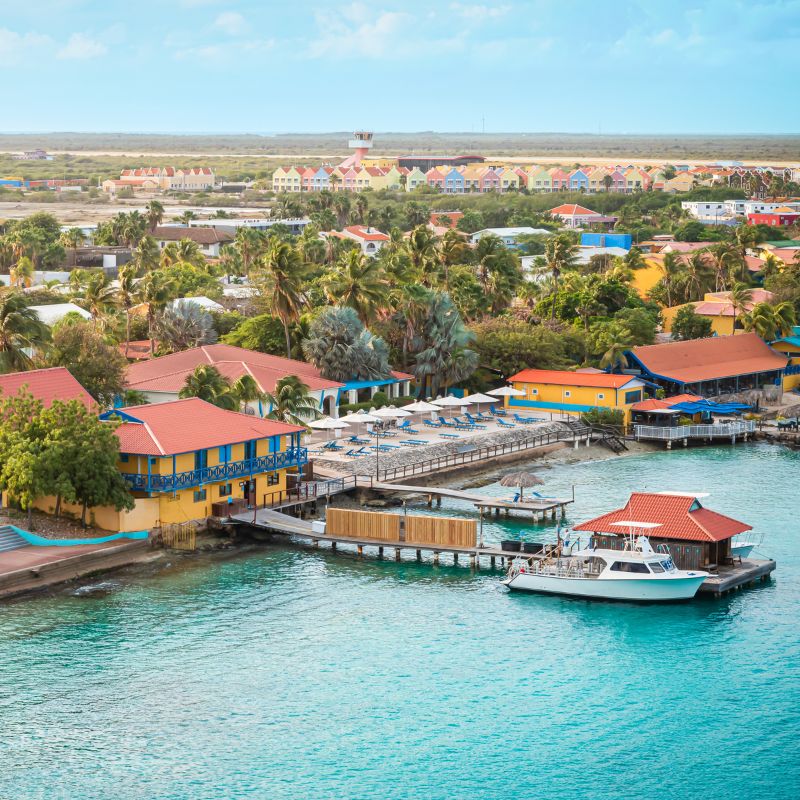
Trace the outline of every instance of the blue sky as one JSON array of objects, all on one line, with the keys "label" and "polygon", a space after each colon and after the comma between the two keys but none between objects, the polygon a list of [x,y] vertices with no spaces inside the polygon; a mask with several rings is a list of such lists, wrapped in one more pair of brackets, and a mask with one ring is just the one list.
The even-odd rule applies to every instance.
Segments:
[{"label": "blue sky", "polygon": [[329,131],[365,127],[380,131],[480,131],[484,117],[486,131],[553,131],[602,133],[800,133],[796,57],[800,49],[800,0],[477,0],[373,0],[369,3],[311,0],[0,0],[0,128],[7,130],[218,132]]}]

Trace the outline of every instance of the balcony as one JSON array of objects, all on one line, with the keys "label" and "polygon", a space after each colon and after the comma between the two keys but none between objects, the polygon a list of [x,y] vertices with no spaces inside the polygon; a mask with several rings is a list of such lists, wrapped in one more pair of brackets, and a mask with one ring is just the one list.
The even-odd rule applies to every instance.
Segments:
[{"label": "balcony", "polygon": [[190,471],[170,474],[153,474],[121,473],[130,490],[155,493],[171,492],[200,486],[204,484],[220,482],[294,467],[301,467],[308,462],[308,448],[290,448],[284,451],[241,461],[234,461],[219,465]]}]

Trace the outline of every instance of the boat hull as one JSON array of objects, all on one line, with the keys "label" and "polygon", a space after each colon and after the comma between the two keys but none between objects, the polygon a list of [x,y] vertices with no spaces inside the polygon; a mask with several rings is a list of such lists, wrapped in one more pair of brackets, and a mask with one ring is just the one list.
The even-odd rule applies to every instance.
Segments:
[{"label": "boat hull", "polygon": [[733,544],[731,548],[731,555],[735,557],[744,558],[748,558],[755,547],[755,543],[744,542],[740,544]]},{"label": "boat hull", "polygon": [[520,573],[504,581],[505,586],[513,590],[565,595],[596,599],[659,602],[686,600],[693,598],[708,574],[702,573],[696,575],[657,580],[628,578],[624,579],[590,579],[568,578],[527,573]]}]

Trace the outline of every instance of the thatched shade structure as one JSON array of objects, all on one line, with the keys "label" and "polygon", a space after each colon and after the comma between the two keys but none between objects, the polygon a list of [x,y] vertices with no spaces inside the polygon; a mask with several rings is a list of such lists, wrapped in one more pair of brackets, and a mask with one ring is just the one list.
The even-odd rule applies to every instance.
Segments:
[{"label": "thatched shade structure", "polygon": [[533,473],[522,471],[506,474],[500,481],[500,485],[507,487],[512,487],[519,488],[520,496],[519,500],[522,501],[524,488],[529,488],[535,486],[543,485],[544,481]]}]

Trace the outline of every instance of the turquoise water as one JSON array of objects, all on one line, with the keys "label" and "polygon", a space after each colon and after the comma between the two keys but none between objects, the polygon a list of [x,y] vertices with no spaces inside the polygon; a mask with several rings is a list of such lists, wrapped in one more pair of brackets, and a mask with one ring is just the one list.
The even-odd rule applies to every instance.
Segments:
[{"label": "turquoise water", "polygon": [[[665,606],[606,604],[505,592],[494,572],[471,575],[468,569],[356,559],[321,551],[268,549],[232,558],[177,562],[162,574],[139,576],[102,599],[62,595],[0,605],[0,798],[137,798],[432,798],[545,798],[552,800],[639,798],[789,799],[800,795],[800,638],[797,621],[800,573],[796,527],[798,455],[764,446],[665,453],[547,469],[545,493],[561,494],[575,482],[577,501],[571,519],[586,517],[622,502],[631,488],[711,491],[708,505],[767,528],[766,552],[779,560],[774,582],[724,599]],[[486,536],[508,533],[492,525]]]}]

